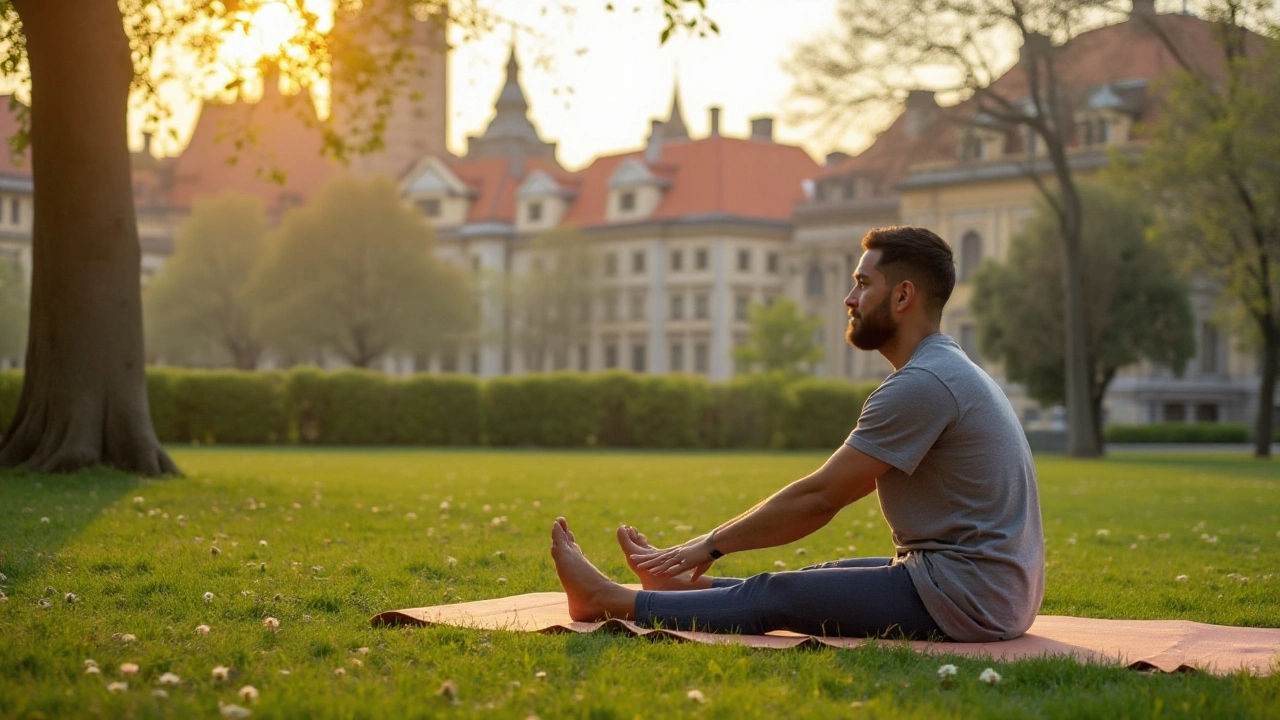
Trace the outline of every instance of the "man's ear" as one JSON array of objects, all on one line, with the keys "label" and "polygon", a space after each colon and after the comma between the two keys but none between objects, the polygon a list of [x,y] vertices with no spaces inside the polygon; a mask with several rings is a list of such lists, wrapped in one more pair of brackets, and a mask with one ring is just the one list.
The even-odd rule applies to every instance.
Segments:
[{"label": "man's ear", "polygon": [[895,310],[901,312],[905,312],[910,306],[914,300],[916,295],[916,289],[913,282],[909,280],[903,280],[895,286],[892,292],[891,301]]}]

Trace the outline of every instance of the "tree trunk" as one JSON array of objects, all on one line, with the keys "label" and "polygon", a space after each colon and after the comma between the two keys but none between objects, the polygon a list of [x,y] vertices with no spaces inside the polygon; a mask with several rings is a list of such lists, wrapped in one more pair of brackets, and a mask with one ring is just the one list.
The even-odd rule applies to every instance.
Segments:
[{"label": "tree trunk", "polygon": [[1258,458],[1271,458],[1272,433],[1273,429],[1274,398],[1277,376],[1277,365],[1280,360],[1280,331],[1276,327],[1269,314],[1266,325],[1263,329],[1264,342],[1257,412],[1255,424],[1255,446],[1254,455]]},{"label": "tree trunk", "polygon": [[1068,420],[1068,454],[1073,457],[1092,458],[1102,454],[1098,425],[1094,417],[1090,378],[1091,368],[1087,344],[1088,333],[1083,275],[1084,265],[1081,237],[1082,231],[1082,205],[1068,167],[1064,150],[1055,147],[1054,157],[1062,196],[1063,209],[1060,228],[1064,245],[1065,333],[1065,391]]},{"label": "tree trunk", "polygon": [[33,264],[29,338],[23,387],[16,413],[0,447],[0,464],[47,472],[69,471],[102,464],[148,475],[176,473],[177,469],[159,444],[152,425],[146,393],[140,282],[140,251],[133,205],[126,127],[127,103],[133,68],[121,14],[114,0],[14,0],[26,42],[32,81],[31,144],[36,194],[32,236]]}]

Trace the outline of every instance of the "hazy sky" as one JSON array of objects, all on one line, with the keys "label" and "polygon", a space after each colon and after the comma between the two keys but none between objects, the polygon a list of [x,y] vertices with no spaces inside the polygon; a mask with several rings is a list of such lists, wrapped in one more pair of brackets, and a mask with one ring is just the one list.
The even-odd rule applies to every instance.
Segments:
[{"label": "hazy sky", "polygon": [[[728,135],[746,135],[751,116],[775,115],[775,138],[804,146],[818,158],[831,148],[810,143],[810,133],[783,122],[784,101],[793,83],[780,64],[795,44],[821,33],[834,19],[835,0],[709,0],[708,13],[720,28],[720,35],[698,38],[679,33],[661,47],[658,40],[664,23],[658,0],[580,0],[561,4],[529,0],[498,0],[493,8],[529,31],[517,33],[523,83],[533,119],[544,139],[558,141],[561,161],[569,167],[579,167],[598,155],[641,146],[653,117],[666,117],[677,77],[687,125],[695,138],[708,132],[708,107],[722,106],[721,131]],[[492,104],[502,84],[511,30],[501,29],[480,40],[458,44],[451,65],[450,146],[456,152],[465,149],[465,135],[480,133],[492,114]],[[842,144],[857,147],[866,137],[853,132]]]},{"label": "hazy sky", "polygon": [[[793,81],[780,65],[796,44],[820,33],[833,22],[836,0],[708,0],[708,14],[719,26],[720,34],[699,38],[676,32],[665,46],[658,44],[664,22],[660,0],[494,0],[484,3],[506,21],[478,39],[465,40],[455,31],[450,62],[449,144],[454,153],[465,151],[467,135],[481,133],[492,115],[494,101],[504,81],[506,60],[514,33],[532,118],[544,139],[558,142],[560,162],[571,168],[584,166],[595,156],[641,147],[653,117],[666,117],[677,77],[687,125],[695,138],[708,132],[708,107],[722,106],[721,132],[730,135],[746,135],[751,116],[775,115],[775,137],[783,142],[803,145],[818,160],[833,147],[813,139],[810,132],[785,123],[784,103]],[[184,93],[167,125],[177,131],[176,141],[164,130],[155,142],[161,154],[175,154],[188,138],[200,103]],[[856,149],[868,141],[864,130],[850,132],[840,143],[843,149]],[[140,132],[135,128],[134,145],[140,146]]]}]

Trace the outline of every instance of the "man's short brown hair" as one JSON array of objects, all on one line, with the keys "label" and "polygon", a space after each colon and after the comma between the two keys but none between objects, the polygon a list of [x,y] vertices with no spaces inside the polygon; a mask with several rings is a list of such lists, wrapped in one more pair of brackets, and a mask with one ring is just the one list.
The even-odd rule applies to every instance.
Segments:
[{"label": "man's short brown hair", "polygon": [[955,281],[955,261],[950,246],[936,234],[925,228],[910,226],[893,226],[873,229],[862,238],[861,245],[864,250],[878,250],[882,253],[876,269],[885,274],[895,284],[905,279],[911,280],[921,292],[926,310],[934,317],[940,318],[942,310],[954,289]]}]

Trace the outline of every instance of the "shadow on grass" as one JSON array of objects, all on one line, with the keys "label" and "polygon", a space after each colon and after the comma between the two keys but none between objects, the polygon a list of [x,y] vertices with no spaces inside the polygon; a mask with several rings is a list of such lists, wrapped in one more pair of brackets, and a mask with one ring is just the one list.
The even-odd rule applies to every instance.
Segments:
[{"label": "shadow on grass", "polygon": [[95,468],[68,474],[37,474],[22,470],[9,469],[0,471],[0,573],[8,577],[0,582],[0,588],[6,593],[39,576],[44,568],[55,559],[58,551],[91,525],[105,510],[136,490],[144,481],[135,475],[107,468]]}]

